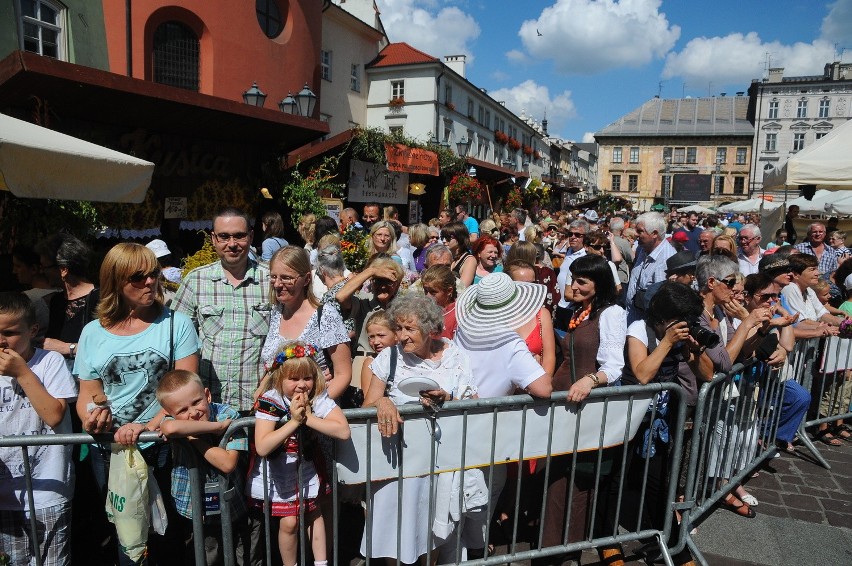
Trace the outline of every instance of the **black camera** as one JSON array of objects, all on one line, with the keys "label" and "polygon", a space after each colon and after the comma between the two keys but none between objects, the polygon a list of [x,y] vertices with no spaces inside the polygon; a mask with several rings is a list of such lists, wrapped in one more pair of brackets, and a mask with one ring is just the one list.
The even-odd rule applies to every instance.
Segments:
[{"label": "black camera", "polygon": [[720,344],[721,339],[717,334],[710,330],[701,326],[697,320],[694,320],[688,323],[688,328],[690,336],[701,346],[707,348],[714,348]]}]

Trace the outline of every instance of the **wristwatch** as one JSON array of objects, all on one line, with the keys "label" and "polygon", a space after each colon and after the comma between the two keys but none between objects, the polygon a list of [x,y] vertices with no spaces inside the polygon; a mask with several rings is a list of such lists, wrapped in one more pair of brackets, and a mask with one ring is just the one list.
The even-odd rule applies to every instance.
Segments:
[{"label": "wristwatch", "polygon": [[76,354],[77,344],[72,342],[69,346],[69,357],[74,358]]}]

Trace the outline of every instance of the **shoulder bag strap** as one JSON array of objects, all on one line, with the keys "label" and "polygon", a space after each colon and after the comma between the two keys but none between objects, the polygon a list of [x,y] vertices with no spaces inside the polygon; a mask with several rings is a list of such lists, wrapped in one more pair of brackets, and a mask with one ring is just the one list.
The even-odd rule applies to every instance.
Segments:
[{"label": "shoulder bag strap", "polygon": [[388,397],[395,378],[395,372],[397,364],[397,358],[398,354],[396,346],[392,346],[391,351],[390,370],[384,393],[385,397]]},{"label": "shoulder bag strap", "polygon": [[170,309],[168,309],[169,323],[169,369],[172,370],[175,368],[174,337],[174,312]]}]

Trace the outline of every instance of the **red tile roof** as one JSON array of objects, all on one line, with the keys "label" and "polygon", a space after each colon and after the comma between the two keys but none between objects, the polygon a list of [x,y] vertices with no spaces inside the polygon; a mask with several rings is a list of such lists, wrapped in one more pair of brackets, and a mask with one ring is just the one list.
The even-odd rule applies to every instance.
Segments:
[{"label": "red tile roof", "polygon": [[441,62],[440,60],[403,42],[388,44],[367,67],[383,67],[412,64]]}]

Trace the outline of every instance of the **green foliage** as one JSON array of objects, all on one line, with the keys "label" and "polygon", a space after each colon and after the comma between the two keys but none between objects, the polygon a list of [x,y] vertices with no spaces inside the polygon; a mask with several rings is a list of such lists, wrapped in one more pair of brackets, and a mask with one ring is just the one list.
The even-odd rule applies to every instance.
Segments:
[{"label": "green foliage", "polygon": [[290,175],[290,181],[282,187],[280,200],[291,209],[291,223],[296,229],[303,214],[314,213],[317,217],[325,215],[325,209],[322,200],[324,194],[335,196],[342,195],[346,184],[332,182],[338,175],[340,155],[324,157],[320,164],[310,169],[307,175],[303,175],[299,169],[299,164],[294,167]]},{"label": "green foliage", "polygon": [[6,191],[0,193],[0,217],[4,218],[0,225],[0,249],[7,250],[16,243],[23,242],[33,244],[44,237],[60,230],[69,232],[84,240],[90,240],[94,235],[95,230],[103,224],[94,206],[88,201],[67,201],[63,200],[19,198]]},{"label": "green foliage", "polygon": [[438,155],[439,165],[442,174],[447,178],[464,171],[465,165],[465,160],[459,157],[449,148],[433,143],[423,143],[411,138],[400,132],[387,133],[378,128],[358,128],[348,146],[352,151],[352,157],[358,160],[379,163],[386,163],[385,143],[400,143],[410,147],[424,149],[434,152]]}]

